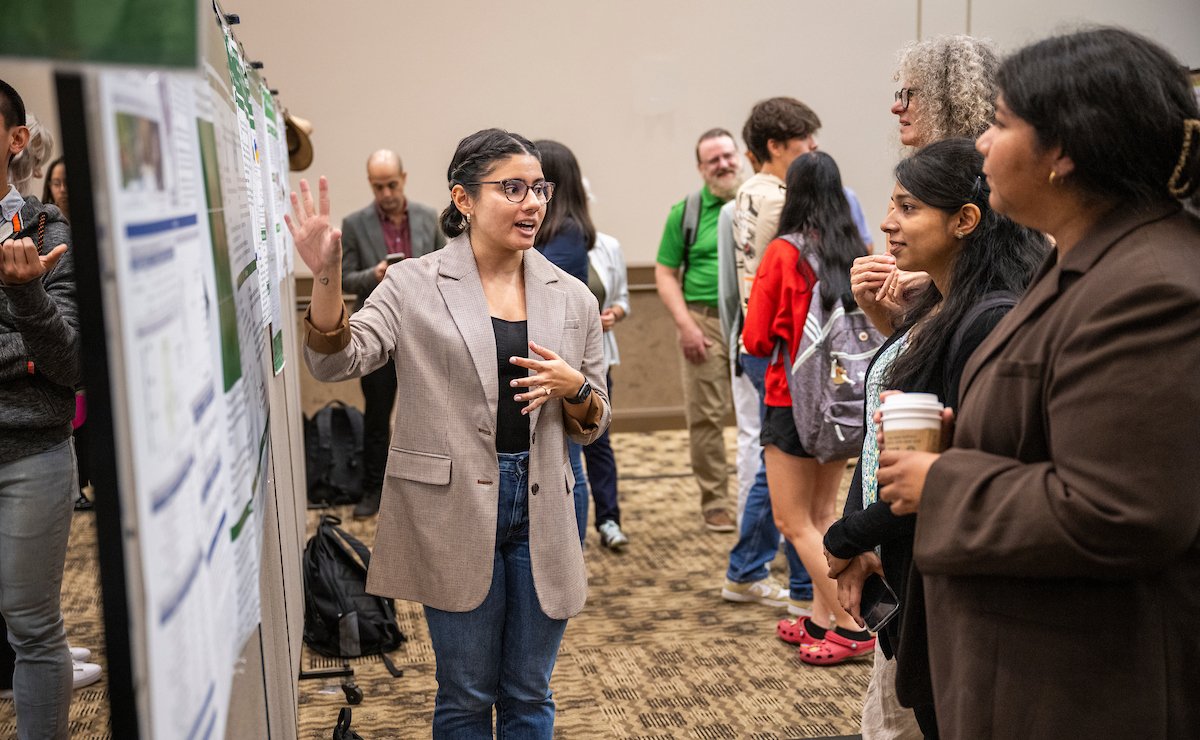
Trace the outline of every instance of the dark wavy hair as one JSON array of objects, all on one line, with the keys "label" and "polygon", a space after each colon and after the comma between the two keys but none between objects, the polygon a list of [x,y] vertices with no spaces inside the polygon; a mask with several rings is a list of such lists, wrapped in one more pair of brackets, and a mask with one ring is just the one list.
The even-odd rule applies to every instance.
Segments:
[{"label": "dark wavy hair", "polygon": [[537,140],[535,145],[540,153],[544,177],[547,181],[555,183],[554,197],[547,205],[547,214],[536,236],[535,246],[541,247],[568,229],[574,228],[582,232],[586,247],[589,251],[595,243],[596,230],[589,213],[587,194],[584,188],[581,171],[576,158],[568,147],[554,140]]},{"label": "dark wavy hair", "polygon": [[795,138],[805,138],[815,133],[821,126],[821,121],[815,112],[806,104],[794,98],[788,97],[776,97],[761,101],[755,104],[743,127],[742,136],[750,152],[763,164],[772,161],[767,141],[772,140],[783,143]]},{"label": "dark wavy hair", "polygon": [[[1141,205],[1169,202],[1176,197],[1185,198],[1200,189],[1200,132],[1186,129],[1185,120],[1200,118],[1196,97],[1184,67],[1168,51],[1149,39],[1121,28],[1102,27],[1049,38],[1022,48],[1002,62],[996,80],[1008,109],[1032,126],[1042,146],[1059,146],[1075,165],[1067,180],[1088,193]],[[1176,193],[1169,192],[1168,181],[1176,184]],[[1184,157],[1184,143],[1191,139]]]},{"label": "dark wavy hair", "polygon": [[[797,157],[788,168],[786,178],[787,193],[781,212],[777,236],[794,235],[802,237],[805,247],[814,251],[821,266],[818,284],[823,304],[828,311],[840,300],[848,311],[856,306],[850,285],[850,270],[855,258],[867,255],[867,250],[853,219],[837,165],[830,155],[821,151],[813,151]],[[797,270],[807,261],[803,253],[797,262]]]},{"label": "dark wavy hair", "polygon": [[[464,138],[459,142],[447,171],[448,186],[453,189],[454,185],[461,185],[473,197],[477,197],[480,186],[466,184],[485,180],[497,163],[512,156],[529,155],[541,160],[541,156],[536,146],[524,137],[495,127],[479,131]],[[452,199],[450,205],[442,212],[440,222],[442,231],[450,238],[460,235],[467,229],[467,221]]]},{"label": "dark wavy hair", "polygon": [[944,358],[954,334],[972,307],[987,293],[1006,293],[1015,297],[1022,294],[1049,250],[1049,243],[1041,233],[1019,225],[992,210],[988,203],[990,191],[982,174],[983,156],[977,152],[971,138],[951,138],[928,145],[899,163],[895,169],[896,181],[921,203],[953,215],[966,204],[975,204],[982,214],[978,226],[960,242],[961,246],[951,265],[949,296],[944,296],[931,283],[904,317],[900,329],[908,329],[931,313],[935,307],[945,303],[912,337],[908,347],[889,368],[888,387],[908,387]]}]

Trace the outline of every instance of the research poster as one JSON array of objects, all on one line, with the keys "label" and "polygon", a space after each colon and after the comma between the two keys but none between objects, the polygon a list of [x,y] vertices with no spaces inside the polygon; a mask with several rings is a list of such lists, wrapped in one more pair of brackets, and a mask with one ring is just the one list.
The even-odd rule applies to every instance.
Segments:
[{"label": "research poster", "polygon": [[162,737],[223,736],[232,665],[231,648],[221,631],[230,629],[230,599],[221,572],[234,566],[228,535],[229,495],[236,483],[224,440],[228,397],[210,353],[214,304],[209,224],[202,211],[204,180],[196,121],[195,74],[106,72],[97,77],[109,210],[99,218],[109,224],[112,250],[111,289],[115,295],[124,369],[125,424],[131,446],[132,480],[124,483],[134,491],[145,609],[151,721]]},{"label": "research poster", "polygon": [[155,737],[223,738],[235,663],[261,619],[259,580],[264,503],[269,492],[269,381],[282,367],[282,287],[289,271],[281,253],[290,247],[282,228],[286,174],[277,171],[280,123],[275,104],[258,79],[251,89],[243,67],[226,59],[237,50],[227,39],[218,65],[205,60],[199,72],[102,71],[95,74],[104,181],[98,219],[112,246],[104,288],[118,328],[124,388],[114,396],[125,401],[120,428],[129,439],[130,481],[136,517],[126,531],[136,532],[146,606],[146,639],[150,719]]}]

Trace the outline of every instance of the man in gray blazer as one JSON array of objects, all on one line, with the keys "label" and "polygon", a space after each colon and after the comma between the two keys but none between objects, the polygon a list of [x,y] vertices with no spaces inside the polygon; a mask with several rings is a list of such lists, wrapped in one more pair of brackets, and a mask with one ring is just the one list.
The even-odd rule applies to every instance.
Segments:
[{"label": "man in gray blazer", "polygon": [[[407,200],[403,192],[407,176],[399,156],[391,150],[378,150],[370,156],[367,163],[368,180],[374,195],[374,203],[344,218],[342,230],[342,289],[356,295],[355,310],[361,308],[366,299],[382,280],[390,263],[411,257],[420,257],[441,248],[446,241],[438,226],[437,214],[432,208]],[[364,460],[363,497],[352,513],[355,518],[365,518],[377,514],[387,457],[391,415],[396,393],[395,364],[390,360],[384,366],[360,379],[365,402],[364,419]]]}]

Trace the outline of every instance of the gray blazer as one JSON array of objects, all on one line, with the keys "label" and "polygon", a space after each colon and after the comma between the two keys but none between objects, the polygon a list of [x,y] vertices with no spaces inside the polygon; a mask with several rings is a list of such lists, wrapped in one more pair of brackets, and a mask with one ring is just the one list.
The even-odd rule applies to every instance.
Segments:
[{"label": "gray blazer", "polygon": [[[397,413],[392,433],[373,555],[367,585],[371,593],[419,602],[446,611],[467,612],[483,602],[491,584],[499,488],[495,439],[499,381],[493,328],[469,238],[456,236],[440,251],[393,265],[362,308],[338,329],[324,334],[307,325],[305,358],[315,378],[332,382],[362,376],[394,357],[397,376]],[[579,613],[586,599],[586,574],[574,510],[573,479],[565,445],[568,438],[585,445],[597,438],[610,423],[597,301],[584,284],[556,267],[534,249],[523,253],[529,339],[554,351],[585,375],[594,389],[587,417],[582,425],[564,414],[561,399],[554,399],[535,410],[530,417],[529,534],[533,576],[542,611],[551,618],[564,619]]]},{"label": "gray blazer", "polygon": [[[354,310],[359,310],[378,283],[374,275],[374,267],[386,257],[387,251],[382,227],[373,204],[351,214],[344,219],[342,229],[343,254],[342,259],[342,291],[357,295]],[[444,247],[445,240],[438,223],[438,214],[432,209],[409,199],[407,206],[413,253],[412,257],[419,257]]]}]

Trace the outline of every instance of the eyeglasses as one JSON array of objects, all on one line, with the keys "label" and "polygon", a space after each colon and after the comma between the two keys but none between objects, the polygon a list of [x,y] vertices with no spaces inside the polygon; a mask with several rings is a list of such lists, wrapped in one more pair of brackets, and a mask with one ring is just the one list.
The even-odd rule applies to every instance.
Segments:
[{"label": "eyeglasses", "polygon": [[906,111],[908,109],[911,98],[914,93],[918,92],[917,88],[906,87],[899,90],[894,93],[894,99],[900,102],[902,111]]},{"label": "eyeglasses", "polygon": [[471,182],[462,184],[472,186],[486,184],[495,184],[500,185],[504,194],[509,201],[515,203],[520,203],[524,201],[528,192],[532,190],[536,198],[543,203],[548,203],[553,196],[555,186],[553,182],[543,181],[530,185],[519,179],[507,179],[498,181],[485,181]]}]

